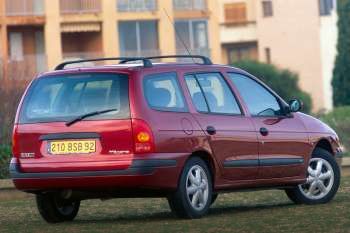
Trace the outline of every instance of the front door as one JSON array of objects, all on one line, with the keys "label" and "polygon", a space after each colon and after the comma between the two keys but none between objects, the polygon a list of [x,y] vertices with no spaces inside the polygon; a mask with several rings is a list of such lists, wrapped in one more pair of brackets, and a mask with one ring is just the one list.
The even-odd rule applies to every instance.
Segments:
[{"label": "front door", "polygon": [[222,176],[227,179],[238,180],[247,180],[256,179],[258,174],[258,143],[254,125],[250,119],[243,114],[239,105],[233,93],[224,78],[220,73],[202,73],[198,74],[193,74],[185,76],[185,80],[194,106],[197,111],[193,114],[206,134],[210,144],[213,153],[220,166],[222,172]]},{"label": "front door", "polygon": [[250,77],[234,73],[230,73],[229,77],[239,92],[249,112],[258,136],[259,144],[259,178],[263,179],[289,177],[296,177],[305,176],[306,166],[311,150],[306,130],[303,124],[297,116],[288,114],[288,116],[284,113],[281,100],[263,85]]}]

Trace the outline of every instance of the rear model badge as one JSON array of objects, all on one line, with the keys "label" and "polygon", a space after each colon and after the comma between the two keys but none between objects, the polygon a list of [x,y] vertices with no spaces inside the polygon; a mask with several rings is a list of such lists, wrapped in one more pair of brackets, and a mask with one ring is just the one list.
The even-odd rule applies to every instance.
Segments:
[{"label": "rear model badge", "polygon": [[20,156],[22,158],[34,158],[35,157],[35,153],[21,153]]},{"label": "rear model badge", "polygon": [[120,155],[128,154],[131,152],[128,150],[109,150],[109,154]]}]

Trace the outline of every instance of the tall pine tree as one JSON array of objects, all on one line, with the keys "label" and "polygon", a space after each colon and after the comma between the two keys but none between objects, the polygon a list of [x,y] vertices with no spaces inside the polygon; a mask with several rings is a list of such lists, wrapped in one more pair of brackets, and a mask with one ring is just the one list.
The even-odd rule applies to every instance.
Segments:
[{"label": "tall pine tree", "polygon": [[338,0],[338,17],[339,15],[338,26],[339,34],[337,48],[338,53],[336,59],[335,67],[333,73],[333,78],[332,82],[333,90],[333,98],[335,106],[350,105],[350,0]]}]

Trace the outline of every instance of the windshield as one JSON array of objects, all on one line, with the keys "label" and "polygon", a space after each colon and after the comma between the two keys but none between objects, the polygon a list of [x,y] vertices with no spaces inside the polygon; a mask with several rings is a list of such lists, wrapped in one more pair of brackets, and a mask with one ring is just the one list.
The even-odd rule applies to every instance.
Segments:
[{"label": "windshield", "polygon": [[112,111],[87,118],[86,120],[119,119],[129,118],[130,114],[128,92],[128,79],[127,75],[118,74],[92,73],[88,74],[68,75],[45,77],[34,81],[27,94],[22,107],[20,115],[19,123],[32,123],[62,121],[69,121],[79,116],[97,111],[103,111],[107,109],[116,109],[116,111]]}]

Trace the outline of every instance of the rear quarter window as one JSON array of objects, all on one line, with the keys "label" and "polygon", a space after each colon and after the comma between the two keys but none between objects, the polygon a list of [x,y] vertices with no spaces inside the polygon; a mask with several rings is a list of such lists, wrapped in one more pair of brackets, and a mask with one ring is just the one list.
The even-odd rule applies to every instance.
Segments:
[{"label": "rear quarter window", "polygon": [[129,106],[128,81],[128,76],[120,74],[95,74],[85,74],[63,75],[39,78],[38,80],[34,81],[25,98],[20,114],[19,123],[34,123],[43,122],[68,121],[78,116],[96,111],[101,111],[109,109],[118,109],[115,111],[88,118],[86,120],[120,119],[129,118],[130,114]]},{"label": "rear quarter window", "polygon": [[163,73],[159,74],[154,74],[145,76],[143,82],[144,95],[149,106],[153,109],[161,111],[186,112],[188,111],[184,99],[183,94],[178,82],[176,73]]}]

